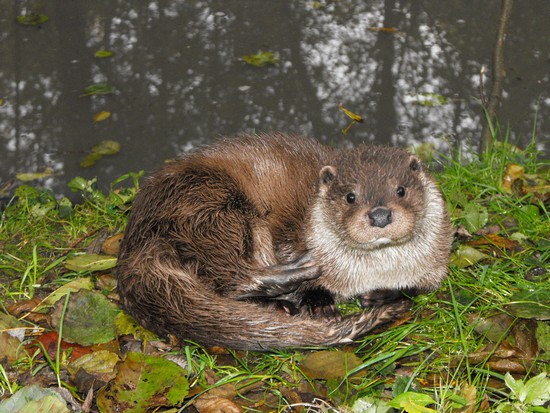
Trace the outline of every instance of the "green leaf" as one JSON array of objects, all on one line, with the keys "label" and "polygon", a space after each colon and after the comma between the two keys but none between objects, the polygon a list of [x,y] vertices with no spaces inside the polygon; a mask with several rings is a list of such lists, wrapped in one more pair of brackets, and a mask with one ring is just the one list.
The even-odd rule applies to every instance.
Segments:
[{"label": "green leaf", "polygon": [[246,63],[256,67],[263,67],[268,64],[274,65],[278,64],[279,60],[278,56],[272,52],[261,52],[261,51],[256,54],[252,55],[246,55],[241,57]]},{"label": "green leaf", "polygon": [[90,153],[85,159],[81,161],[80,166],[83,167],[89,167],[93,166],[96,162],[104,156],[113,155],[119,152],[121,147],[119,143],[115,141],[111,140],[103,140],[98,144],[91,148]]},{"label": "green leaf", "polygon": [[59,394],[52,390],[46,388],[42,388],[37,385],[31,385],[24,387],[18,391],[9,399],[0,402],[0,413],[24,413],[37,412],[60,413],[70,413],[65,402]]},{"label": "green leaf", "polygon": [[114,87],[110,85],[106,84],[96,84],[88,86],[84,90],[84,94],[83,92],[82,96],[86,96],[101,95],[110,94],[114,93]]},{"label": "green leaf", "polygon": [[394,411],[385,401],[369,396],[367,396],[356,400],[353,405],[351,409],[351,413],[390,413]]},{"label": "green leaf", "polygon": [[120,312],[116,318],[115,322],[117,329],[118,335],[133,335],[137,339],[144,341],[149,341],[157,339],[157,335],[141,326],[134,318],[130,316],[123,312]]},{"label": "green leaf", "polygon": [[[85,346],[104,343],[111,341],[116,337],[115,317],[119,314],[120,309],[101,294],[94,291],[85,290],[81,290],[71,295],[63,321],[63,337],[66,341],[80,344]],[[56,329],[59,328],[61,320],[63,316],[63,299],[56,303],[52,317],[52,324]]]},{"label": "green leaf", "polygon": [[438,413],[433,409],[425,407],[430,404],[434,404],[436,402],[428,395],[423,393],[411,392],[406,392],[399,395],[390,401],[389,405],[396,408],[400,408],[404,409],[407,413]]},{"label": "green leaf", "polygon": [[458,249],[451,255],[451,264],[463,268],[473,265],[478,262],[482,260],[491,258],[489,255],[485,254],[470,246],[460,245]]},{"label": "green leaf", "polygon": [[72,362],[67,367],[69,373],[73,376],[77,374],[80,369],[82,369],[87,373],[94,376],[100,376],[106,378],[105,382],[115,377],[115,366],[120,360],[116,353],[105,350],[99,350],[84,355]]},{"label": "green leaf", "polygon": [[448,99],[444,96],[439,94],[426,92],[424,93],[420,93],[413,96],[413,102],[414,104],[426,107],[431,107],[440,106],[448,104]]},{"label": "green leaf", "polygon": [[110,51],[106,50],[100,50],[95,52],[94,56],[98,58],[107,58],[112,57],[114,53]]},{"label": "green leaf", "polygon": [[101,155],[111,155],[115,154],[119,152],[121,147],[119,142],[111,140],[103,140],[98,144],[94,146],[91,148],[91,152],[100,154]]},{"label": "green leaf", "polygon": [[75,191],[79,191],[83,192],[87,191],[90,187],[89,181],[81,177],[75,177],[68,182],[68,186],[71,190]]},{"label": "green leaf", "polygon": [[39,312],[52,306],[69,292],[76,292],[82,289],[92,290],[93,284],[90,277],[83,277],[72,281],[62,286],[53,292],[49,295],[39,304],[31,312]]},{"label": "green leaf", "polygon": [[115,267],[117,263],[117,258],[113,256],[104,255],[96,254],[84,254],[72,257],[66,260],[64,264],[67,269],[74,271],[102,271],[110,269]]},{"label": "green leaf", "polygon": [[97,403],[100,412],[106,412],[123,411],[127,413],[150,411],[157,407],[164,406],[173,406],[181,404],[188,393],[189,387],[185,371],[175,363],[158,356],[146,355],[142,353],[130,352],[122,363],[118,364],[116,377],[98,392]]},{"label": "green leaf", "polygon": [[525,383],[524,387],[524,391],[526,395],[524,402],[529,405],[534,406],[541,406],[550,400],[550,378],[546,378],[546,373],[543,373],[531,378]]},{"label": "green leaf", "polygon": [[542,283],[535,289],[521,289],[510,297],[511,302],[507,307],[508,310],[517,317],[524,318],[542,320],[550,320],[550,287]]},{"label": "green leaf", "polygon": [[20,15],[16,17],[17,22],[22,25],[28,25],[35,26],[40,25],[48,21],[49,19],[48,15],[33,13],[29,13],[31,14],[24,15]]},{"label": "green leaf", "polygon": [[486,208],[475,203],[469,203],[467,204],[462,212],[461,217],[463,220],[467,230],[472,233],[475,232],[484,227],[488,220],[488,212]]}]

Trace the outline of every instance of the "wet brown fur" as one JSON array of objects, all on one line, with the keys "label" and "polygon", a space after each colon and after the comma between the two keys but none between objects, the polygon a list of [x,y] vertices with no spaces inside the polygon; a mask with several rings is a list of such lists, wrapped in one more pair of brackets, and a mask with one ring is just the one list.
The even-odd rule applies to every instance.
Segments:
[{"label": "wet brown fur", "polygon": [[[119,291],[123,307],[147,327],[161,334],[171,333],[203,344],[262,350],[298,346],[335,345],[348,342],[391,320],[406,306],[400,302],[375,307],[347,317],[312,316],[300,308],[302,297],[310,291],[322,288],[339,301],[358,296],[367,297],[380,289],[397,290],[433,290],[446,275],[451,237],[450,226],[439,191],[415,157],[395,148],[361,146],[351,150],[335,150],[310,139],[279,134],[247,135],[222,140],[167,165],[149,178],[136,198],[122,245],[118,269]],[[302,283],[297,290],[271,300],[242,299],[262,288],[264,277],[269,277],[274,265],[288,263],[301,257],[310,253],[309,264],[319,269],[320,277]],[[391,208],[396,223],[378,229],[369,224],[368,212],[382,205]],[[289,315],[264,304],[288,299],[299,310],[297,315]],[[406,188],[405,196],[395,195],[399,186]],[[354,193],[355,202],[349,203],[349,193]]]}]

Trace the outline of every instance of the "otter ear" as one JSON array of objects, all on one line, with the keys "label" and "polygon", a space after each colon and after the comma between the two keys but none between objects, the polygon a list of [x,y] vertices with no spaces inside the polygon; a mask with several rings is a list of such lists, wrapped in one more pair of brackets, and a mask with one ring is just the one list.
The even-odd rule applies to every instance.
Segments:
[{"label": "otter ear", "polygon": [[337,174],[336,168],[332,166],[328,165],[326,166],[325,166],[320,170],[319,175],[321,185],[329,185],[336,178]]},{"label": "otter ear", "polygon": [[417,171],[422,170],[422,165],[420,159],[415,155],[411,155],[409,161],[409,168],[413,171]]}]

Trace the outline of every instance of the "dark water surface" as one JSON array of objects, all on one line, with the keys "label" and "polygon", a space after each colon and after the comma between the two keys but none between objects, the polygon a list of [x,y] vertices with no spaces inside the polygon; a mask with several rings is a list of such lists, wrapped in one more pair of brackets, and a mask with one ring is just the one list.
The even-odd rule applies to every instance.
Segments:
[{"label": "dark water surface", "polygon": [[[55,0],[32,2],[16,0],[0,0],[0,185],[10,180],[19,172],[37,172],[51,166],[57,174],[40,182],[58,193],[67,193],[66,182],[75,176],[97,177],[105,184],[127,172],[154,169],[164,161],[214,137],[246,131],[276,130],[309,134],[327,142],[338,141],[349,120],[338,108],[339,103],[365,118],[365,123],[353,125],[346,139],[351,142],[366,141],[406,146],[427,141],[440,150],[477,144],[484,120],[480,104],[480,69],[486,65],[485,91],[488,95],[490,69],[501,1],[286,1],[264,0],[185,1]],[[512,141],[524,146],[535,131],[540,149],[550,152],[550,0],[533,0],[514,4],[506,46],[506,79],[500,118],[512,131]],[[78,165],[88,149],[104,139],[116,140],[123,146],[119,154],[101,159],[96,165],[85,170]],[[280,64],[259,69],[245,64],[239,57],[262,51],[278,52]],[[17,25],[16,16],[32,12],[46,14],[50,20],[38,27]],[[94,83],[106,83],[116,88],[113,95],[82,97],[83,89]],[[432,95],[446,97],[447,104],[430,106],[419,105],[420,100],[434,99]],[[110,59],[95,59],[94,52],[105,49],[115,53]],[[93,122],[94,115],[105,110],[113,115],[103,122]],[[376,31],[376,27],[395,28],[399,31]]]}]

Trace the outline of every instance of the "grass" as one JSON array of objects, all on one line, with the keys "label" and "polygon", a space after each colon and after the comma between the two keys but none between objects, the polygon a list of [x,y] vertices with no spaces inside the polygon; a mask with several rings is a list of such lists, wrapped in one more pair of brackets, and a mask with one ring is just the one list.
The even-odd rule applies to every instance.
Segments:
[{"label": "grass", "polygon": [[[410,320],[398,326],[366,337],[356,344],[339,350],[354,353],[361,363],[339,379],[309,378],[301,369],[311,350],[292,350],[267,353],[233,352],[211,353],[197,345],[189,344],[174,348],[174,354],[183,358],[192,391],[186,405],[190,405],[199,395],[229,387],[228,396],[251,411],[283,411],[291,406],[307,411],[346,412],[376,410],[359,409],[358,403],[386,403],[400,395],[411,397],[414,403],[403,402],[409,412],[459,412],[492,411],[511,394],[504,381],[504,373],[514,365],[523,365],[524,372],[516,371],[516,377],[527,378],[543,372],[549,373],[550,347],[539,333],[538,350],[531,354],[522,334],[521,329],[549,331],[548,322],[532,318],[518,319],[510,305],[522,291],[543,291],[543,302],[536,302],[549,314],[550,215],[546,205],[531,194],[505,192],[502,181],[509,163],[520,164],[530,175],[526,181],[550,179],[549,163],[538,160],[533,145],[522,152],[509,145],[505,134],[504,143],[495,145],[493,151],[466,162],[459,153],[443,159],[444,169],[437,177],[448,203],[454,224],[468,231],[454,243],[457,251],[467,241],[485,239],[482,230],[491,228],[499,238],[473,248],[486,254],[485,259],[468,266],[451,265],[449,279],[438,291],[415,298]],[[49,192],[27,186],[18,187],[15,196],[2,212],[0,223],[0,259],[1,303],[3,307],[37,297],[42,298],[61,285],[83,275],[63,268],[63,261],[75,252],[94,249],[94,243],[123,229],[131,202],[139,187],[140,174],[128,174],[115,182],[107,196],[96,189],[95,181],[72,180],[70,186],[83,194],[83,203],[74,206],[66,199],[57,199]],[[36,355],[21,350],[19,361],[1,364],[0,386],[5,398],[24,385],[29,378],[50,369],[60,386],[65,366],[61,361],[59,341],[55,359],[40,360]],[[425,407],[409,407],[415,403],[428,403]],[[534,406],[522,405],[528,411],[537,411]],[[430,396],[425,402],[418,395]],[[86,395],[75,392],[83,400]]]}]

